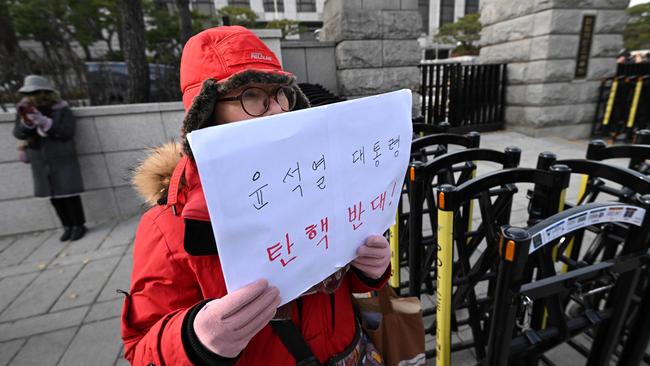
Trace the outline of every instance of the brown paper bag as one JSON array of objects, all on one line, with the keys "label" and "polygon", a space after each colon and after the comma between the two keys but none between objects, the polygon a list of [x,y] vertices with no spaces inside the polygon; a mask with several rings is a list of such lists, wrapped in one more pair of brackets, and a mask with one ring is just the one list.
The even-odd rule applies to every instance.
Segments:
[{"label": "brown paper bag", "polygon": [[425,336],[421,305],[419,299],[414,297],[399,298],[390,286],[386,286],[378,291],[378,296],[367,298],[356,298],[357,304],[362,314],[362,320],[369,313],[381,313],[381,319],[376,329],[369,328],[367,322],[363,321],[364,329],[384,359],[386,366],[408,366],[425,365]]}]

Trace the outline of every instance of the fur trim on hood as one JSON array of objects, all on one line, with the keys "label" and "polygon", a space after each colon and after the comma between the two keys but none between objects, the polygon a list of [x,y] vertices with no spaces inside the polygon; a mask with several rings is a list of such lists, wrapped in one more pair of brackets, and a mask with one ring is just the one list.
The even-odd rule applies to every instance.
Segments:
[{"label": "fur trim on hood", "polygon": [[158,204],[165,204],[171,177],[176,166],[184,154],[192,158],[192,153],[186,135],[191,131],[213,125],[212,118],[216,98],[249,83],[268,83],[290,85],[295,89],[297,96],[296,104],[294,110],[309,108],[309,101],[297,84],[294,77],[290,76],[265,73],[249,70],[236,75],[221,83],[214,79],[208,79],[203,83],[201,91],[195,98],[183,121],[182,132],[182,139],[181,143],[173,142],[151,149],[146,157],[133,171],[131,182],[137,191],[149,206],[154,206]]},{"label": "fur trim on hood", "polygon": [[132,179],[132,183],[136,190],[145,200],[149,206],[154,206],[158,204],[167,197],[167,191],[171,177],[176,166],[182,157],[182,146],[176,142],[171,142],[151,149],[147,157],[140,162],[139,166],[134,169]]},{"label": "fur trim on hood", "polygon": [[186,135],[192,131],[213,125],[213,119],[214,107],[217,99],[221,96],[244,85],[252,83],[265,84],[279,84],[290,85],[296,92],[296,104],[293,110],[305,109],[309,107],[309,100],[297,85],[295,77],[291,76],[261,72],[254,70],[248,70],[237,74],[220,83],[216,79],[212,78],[208,79],[203,82],[201,90],[194,100],[184,119],[182,129],[182,140],[184,153],[193,158],[191,150]]}]

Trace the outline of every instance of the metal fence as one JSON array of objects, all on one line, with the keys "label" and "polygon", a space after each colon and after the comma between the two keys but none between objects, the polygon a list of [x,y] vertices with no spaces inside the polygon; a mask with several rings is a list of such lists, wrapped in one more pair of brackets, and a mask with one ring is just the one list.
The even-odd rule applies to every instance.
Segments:
[{"label": "metal fence", "polygon": [[[650,99],[650,70],[645,70],[641,67],[635,69],[629,68],[621,71],[620,64],[618,72],[630,72],[630,74],[621,74],[617,76],[603,79],[600,86],[597,106],[592,127],[592,137],[606,138],[615,141],[631,141],[635,131],[650,128],[650,103],[646,102]],[[642,66],[650,64],[627,64],[627,66]]]},{"label": "metal fence", "polygon": [[443,122],[448,122],[452,130],[459,132],[471,130],[480,131],[490,131],[504,128],[504,111],[507,81],[506,76],[506,64],[494,64],[466,65],[458,63],[420,65],[422,81],[421,86],[422,104],[421,111],[422,115],[418,121],[429,124],[438,125]]},{"label": "metal fence", "polygon": [[650,63],[618,63],[617,66],[617,76],[631,76],[646,75],[650,74]]}]

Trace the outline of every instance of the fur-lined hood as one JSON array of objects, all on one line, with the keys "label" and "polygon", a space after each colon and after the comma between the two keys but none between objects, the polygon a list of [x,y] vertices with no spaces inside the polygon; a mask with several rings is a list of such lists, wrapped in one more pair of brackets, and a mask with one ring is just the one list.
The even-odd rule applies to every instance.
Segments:
[{"label": "fur-lined hood", "polygon": [[133,170],[132,183],[148,205],[153,206],[157,204],[163,204],[167,196],[167,191],[173,171],[184,154],[193,159],[192,153],[187,138],[187,134],[194,130],[210,126],[211,117],[214,109],[215,100],[223,93],[230,89],[239,87],[249,82],[258,83],[279,83],[291,85],[297,93],[297,101],[294,110],[309,108],[309,100],[300,89],[293,77],[269,75],[255,72],[246,72],[234,78],[224,85],[220,84],[215,79],[209,79],[204,82],[201,92],[194,100],[192,106],[184,118],[180,143],[173,142],[151,149],[147,157]]},{"label": "fur-lined hood", "polygon": [[275,84],[286,85],[292,87],[296,94],[296,104],[293,110],[297,110],[308,108],[310,104],[308,99],[299,87],[294,76],[281,75],[264,73],[252,70],[248,70],[232,77],[223,83],[219,83],[216,79],[210,78],[204,81],[200,92],[195,98],[183,121],[181,138],[183,146],[183,152],[193,159],[192,152],[186,135],[195,130],[207,127],[214,125],[213,116],[215,105],[217,99],[230,91],[241,87],[247,84]]},{"label": "fur-lined hood", "polygon": [[171,142],[152,149],[148,155],[133,172],[132,183],[136,190],[149,206],[154,206],[158,204],[167,197],[167,190],[169,186],[171,177],[176,166],[183,156],[183,150],[182,145],[176,142]]}]

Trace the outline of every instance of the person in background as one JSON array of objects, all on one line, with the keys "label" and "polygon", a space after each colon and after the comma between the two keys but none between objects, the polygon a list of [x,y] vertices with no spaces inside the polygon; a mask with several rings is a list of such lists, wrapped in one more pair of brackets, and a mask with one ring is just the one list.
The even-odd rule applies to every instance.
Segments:
[{"label": "person in background", "polygon": [[16,107],[17,111],[13,133],[16,138],[26,141],[21,148],[21,159],[31,165],[35,197],[49,198],[64,229],[60,241],[77,240],[83,237],[87,231],[82,203],[80,195],[83,191],[82,177],[76,154],[74,141],[75,127],[75,118],[67,103],[60,96],[47,79],[38,75],[27,75],[24,80],[24,85],[18,90],[22,97]]},{"label": "person in background", "polygon": [[622,49],[619,53],[617,57],[617,63],[627,63],[631,62],[631,57],[630,52],[625,49]]},{"label": "person in background", "polygon": [[632,62],[635,63],[644,63],[645,61],[644,55],[640,52],[635,52],[632,57]]},{"label": "person in background", "polygon": [[386,239],[379,235],[371,235],[357,251],[358,257],[345,269],[337,272],[298,298],[279,308],[279,290],[263,278],[231,293],[227,291],[200,179],[186,136],[192,131],[207,127],[288,112],[309,107],[309,102],[297,85],[295,76],[283,70],[275,54],[252,32],[240,26],[225,26],[206,30],[192,37],[184,46],[180,70],[180,81],[186,113],[182,129],[182,144],[173,143],[154,150],[136,171],[133,183],[152,207],[143,216],[138,227],[133,248],[133,267],[130,292],[126,296],[122,311],[122,336],[126,359],[135,365],[295,365],[298,360],[300,365],[382,365],[382,359],[362,331],[353,307],[352,293],[368,292],[384,286],[390,275],[390,249]]}]

